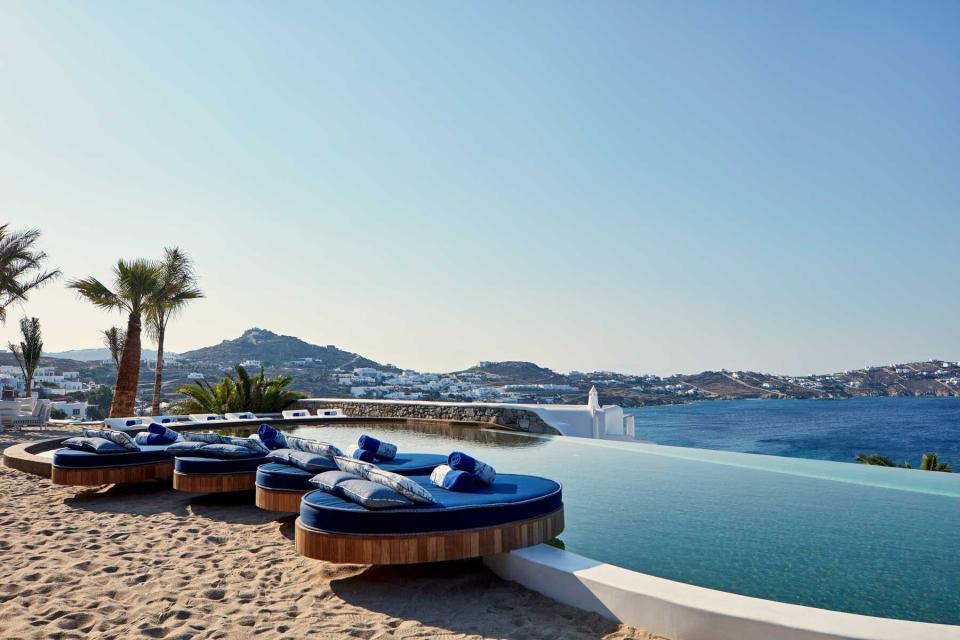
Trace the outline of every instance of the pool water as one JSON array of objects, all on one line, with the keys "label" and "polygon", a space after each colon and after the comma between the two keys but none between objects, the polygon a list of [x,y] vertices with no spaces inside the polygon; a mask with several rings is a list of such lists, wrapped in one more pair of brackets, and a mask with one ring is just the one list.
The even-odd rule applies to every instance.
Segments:
[{"label": "pool water", "polygon": [[598,560],[668,579],[761,598],[868,615],[960,625],[960,475],[655,445],[518,434],[461,427],[371,425],[300,427],[294,433],[331,442],[346,450],[351,447],[364,432],[398,444],[401,451],[445,453],[462,449],[494,465],[497,471],[543,475],[564,484],[566,529],[561,537],[568,550]]}]

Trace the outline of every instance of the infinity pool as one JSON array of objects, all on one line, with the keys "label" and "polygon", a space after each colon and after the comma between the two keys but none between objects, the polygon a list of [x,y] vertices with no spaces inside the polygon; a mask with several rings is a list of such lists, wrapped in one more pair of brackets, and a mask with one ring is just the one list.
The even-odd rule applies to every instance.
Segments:
[{"label": "infinity pool", "polygon": [[446,453],[454,449],[466,450],[494,465],[498,471],[543,475],[563,482],[567,527],[561,537],[567,549],[590,558],[669,579],[761,598],[869,615],[960,625],[960,475],[633,443],[517,434],[470,428],[371,424],[297,428],[296,434],[330,441],[347,450],[362,432],[397,443],[401,450]]}]

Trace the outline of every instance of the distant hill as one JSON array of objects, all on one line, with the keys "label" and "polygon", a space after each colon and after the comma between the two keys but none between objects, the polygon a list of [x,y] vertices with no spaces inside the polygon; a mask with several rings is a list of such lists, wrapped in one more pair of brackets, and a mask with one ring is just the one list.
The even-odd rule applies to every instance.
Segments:
[{"label": "distant hill", "polygon": [[224,341],[217,345],[178,354],[180,359],[200,363],[235,364],[247,360],[259,360],[265,365],[279,366],[291,361],[306,358],[311,358],[321,361],[320,366],[325,369],[365,367],[388,368],[383,365],[354,353],[339,349],[332,345],[324,346],[314,345],[292,336],[279,335],[265,329],[253,328],[244,332],[239,338]]},{"label": "distant hill", "polygon": [[490,380],[500,384],[537,384],[564,383],[568,382],[568,377],[530,362],[520,361],[504,361],[502,362],[482,362],[476,366],[459,373],[482,373]]},{"label": "distant hill", "polygon": [[[112,359],[109,350],[105,348],[91,348],[87,349],[77,349],[44,354],[54,358],[67,359],[86,362],[97,361],[106,361]],[[141,360],[152,361],[156,360],[156,350],[143,348],[141,351]],[[176,354],[166,353],[167,358],[171,358],[176,357]]]}]

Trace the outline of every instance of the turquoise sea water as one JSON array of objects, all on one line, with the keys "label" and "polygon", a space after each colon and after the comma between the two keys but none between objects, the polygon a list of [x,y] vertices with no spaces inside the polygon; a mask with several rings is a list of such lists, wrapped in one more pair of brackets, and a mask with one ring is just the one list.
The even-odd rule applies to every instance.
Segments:
[{"label": "turquoise sea water", "polygon": [[445,453],[455,449],[465,450],[493,464],[499,471],[538,474],[563,482],[567,529],[561,536],[569,550],[600,561],[683,582],[767,599],[871,615],[960,625],[960,474],[946,474],[638,443],[542,437],[458,428],[415,427],[372,424],[300,428],[298,434],[324,439],[346,448],[363,432],[396,442],[402,450]]},{"label": "turquoise sea water", "polygon": [[640,408],[625,410],[635,416],[637,438],[642,441],[671,445],[795,457],[854,462],[857,454],[881,453],[899,462],[907,460],[916,467],[923,453],[936,452],[960,471],[960,398],[928,398],[895,397],[891,398],[862,398],[838,401],[782,400],[705,401],[690,404]]}]

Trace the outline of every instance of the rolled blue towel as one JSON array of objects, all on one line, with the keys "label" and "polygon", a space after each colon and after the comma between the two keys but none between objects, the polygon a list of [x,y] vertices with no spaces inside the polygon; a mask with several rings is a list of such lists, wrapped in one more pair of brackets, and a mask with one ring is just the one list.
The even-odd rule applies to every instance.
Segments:
[{"label": "rolled blue towel", "polygon": [[272,450],[277,449],[286,448],[286,439],[283,433],[268,424],[264,423],[259,427],[257,435],[267,448]]},{"label": "rolled blue towel", "polygon": [[462,452],[454,452],[448,455],[448,464],[452,469],[462,471],[469,473],[476,479],[482,483],[487,484],[493,484],[496,478],[496,472],[493,467],[474,458]]},{"label": "rolled blue towel", "polygon": [[354,449],[351,455],[355,459],[360,460],[366,462],[374,462],[375,456],[373,452],[363,449],[358,447]]},{"label": "rolled blue towel", "polygon": [[435,485],[450,491],[467,492],[476,490],[476,482],[473,475],[465,471],[452,469],[449,465],[439,465],[433,471],[430,476],[430,480]]},{"label": "rolled blue towel", "polygon": [[157,423],[151,423],[148,427],[147,432],[138,433],[135,437],[135,442],[140,445],[157,445],[172,444],[178,440],[179,434],[175,431]]},{"label": "rolled blue towel", "polygon": [[392,460],[396,457],[397,451],[396,445],[381,441],[368,435],[361,435],[358,441],[358,447],[363,450],[368,451],[378,458],[386,460]]}]

